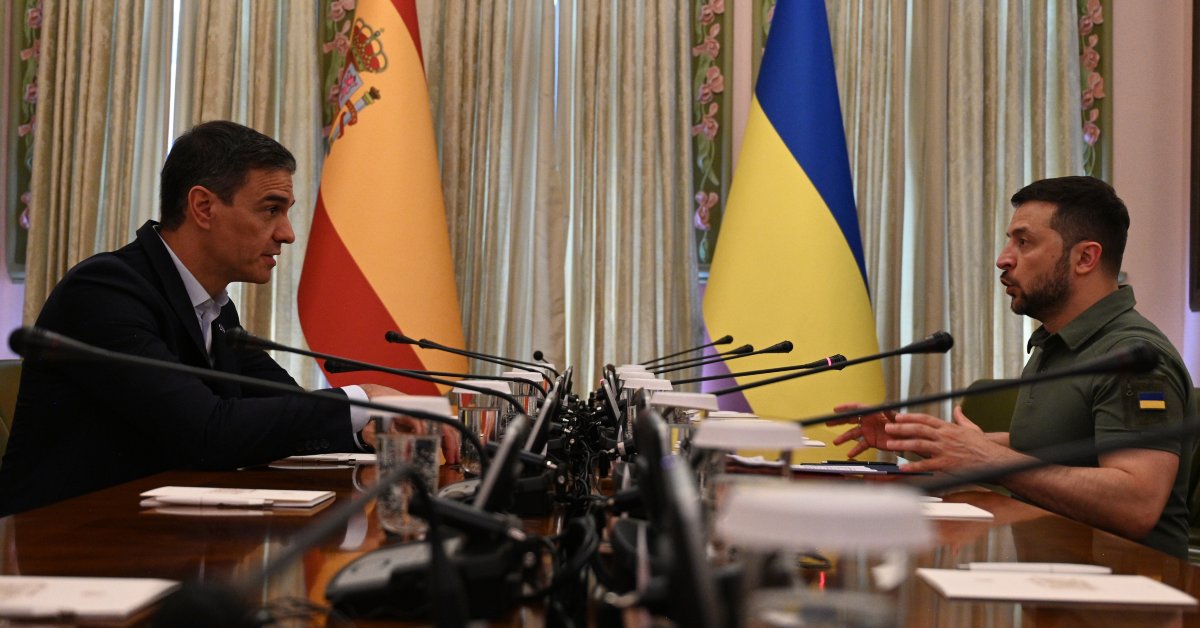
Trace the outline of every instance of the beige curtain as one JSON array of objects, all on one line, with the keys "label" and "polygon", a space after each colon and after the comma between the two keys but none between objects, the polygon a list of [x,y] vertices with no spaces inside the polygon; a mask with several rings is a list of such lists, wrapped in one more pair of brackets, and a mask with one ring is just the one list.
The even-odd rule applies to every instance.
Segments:
[{"label": "beige curtain", "polygon": [[146,92],[145,57],[162,52],[165,42],[161,36],[162,7],[156,2],[46,0],[43,5],[42,49],[38,71],[38,108],[32,172],[32,227],[28,239],[24,323],[32,324],[51,289],[68,268],[96,252],[116,248],[127,242],[131,233],[129,207],[141,201],[135,197],[133,179],[136,169],[130,147],[140,146],[141,127],[150,112],[138,107],[139,95]]},{"label": "beige curtain", "polygon": [[[247,331],[291,346],[306,346],[295,312],[295,296],[319,181],[320,153],[320,88],[318,64],[318,11],[314,6],[302,11],[289,0],[261,0],[234,2],[227,0],[191,0],[181,5],[179,51],[173,137],[200,122],[224,118],[245,124],[278,140],[296,155],[297,167],[293,184],[296,202],[290,212],[297,243],[284,247],[274,278],[265,285],[239,284],[229,288]],[[278,352],[273,356],[305,387],[315,387],[321,383],[320,372],[312,360]]]},{"label": "beige curtain", "polygon": [[912,357],[909,377],[907,361],[886,365],[890,398],[967,385],[979,377],[1016,377],[1024,361],[1025,324],[1009,310],[994,265],[1011,212],[1007,198],[1034,179],[1082,173],[1075,4],[1074,0],[1024,0],[1004,3],[946,0],[928,2],[827,0],[835,56],[880,341],[882,347],[896,347],[943,328],[953,333],[957,345],[948,357]]},{"label": "beige curtain", "polygon": [[527,359],[533,349],[542,349],[553,362],[577,365],[579,381],[594,382],[603,362],[628,362],[696,343],[695,257],[690,229],[688,114],[690,98],[687,2],[594,2],[583,0],[486,2],[457,0],[431,4],[433,31],[426,35],[426,61],[439,137],[448,218],[469,348]]}]

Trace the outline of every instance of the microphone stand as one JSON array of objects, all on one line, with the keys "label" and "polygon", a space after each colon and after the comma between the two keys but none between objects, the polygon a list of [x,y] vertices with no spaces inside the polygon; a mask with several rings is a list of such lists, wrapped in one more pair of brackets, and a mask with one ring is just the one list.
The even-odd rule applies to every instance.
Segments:
[{"label": "microphone stand", "polygon": [[[413,374],[434,376],[453,377],[460,377],[466,379],[512,382],[512,378],[500,376],[421,370],[399,369],[379,365],[360,363],[339,359],[326,359],[324,365],[326,370],[331,373],[340,373],[364,371],[376,371],[406,377]],[[523,382],[528,382],[545,398],[548,392],[542,383],[529,380],[519,380]],[[455,386],[466,388],[455,382]]]},{"label": "microphone stand", "polygon": [[665,369],[681,365],[685,368],[693,366],[698,366],[715,361],[719,361],[741,355],[745,355],[754,352],[754,347],[750,344],[745,344],[736,348],[710,356],[704,356],[697,358],[692,358],[658,365],[649,370],[656,373],[661,372],[659,369]]},{"label": "microphone stand", "polygon": [[321,390],[311,391],[295,386],[236,374],[118,352],[100,348],[36,327],[24,327],[14,330],[10,336],[9,343],[13,351],[31,360],[44,353],[60,352],[67,358],[96,361],[111,361],[154,369],[166,369],[190,375],[202,379],[221,381],[289,394],[313,396],[327,400],[397,414],[403,414],[454,427],[481,455],[481,468],[486,468],[489,460],[486,449],[477,435],[468,429],[457,419],[418,409],[406,409],[370,401],[352,399],[345,395]]},{"label": "microphone stand", "polygon": [[316,359],[330,360],[368,370],[377,370],[432,383],[461,388],[482,394],[500,397],[512,405],[516,413],[523,413],[524,409],[516,398],[510,394],[476,386],[463,384],[449,380],[424,375],[419,372],[385,367],[319,352],[292,347],[257,337],[241,328],[234,328],[225,331],[226,341],[236,347],[242,346],[270,350],[277,350],[302,355]]},{"label": "microphone stand", "polygon": [[518,369],[526,369],[530,368],[545,369],[553,373],[556,378],[560,373],[549,365],[523,361],[495,356],[453,348],[430,340],[424,339],[417,340],[395,331],[388,331],[385,335],[385,341],[402,344],[415,344],[422,348],[438,350]]},{"label": "microphone stand", "polygon": [[819,425],[838,420],[936,402],[967,395],[981,394],[1041,382],[1088,374],[1118,372],[1139,373],[1151,371],[1158,362],[1158,355],[1147,343],[1130,343],[1129,349],[1115,351],[1096,359],[1073,367],[1046,371],[1023,378],[1011,380],[999,380],[968,389],[959,389],[909,398],[808,419],[785,419],[803,426]]},{"label": "microphone stand", "polygon": [[900,348],[837,363],[833,363],[796,373],[793,373],[718,390],[710,393],[719,396],[739,392],[752,388],[833,370],[841,370],[847,367],[898,355],[925,353],[944,353],[953,347],[953,339],[948,333],[939,331],[922,340]]},{"label": "microphone stand", "polygon": [[641,366],[647,366],[656,362],[659,362],[688,353],[719,345],[723,345],[732,343],[734,339],[732,335],[726,335],[718,339],[709,343],[667,355],[662,356],[649,360],[641,362]]},{"label": "microphone stand", "polygon": [[704,376],[680,380],[672,380],[672,384],[685,384],[738,377],[789,371],[812,369],[828,366],[836,367],[839,369],[844,368],[847,358],[840,353],[826,358],[805,364],[772,368],[725,374]]}]

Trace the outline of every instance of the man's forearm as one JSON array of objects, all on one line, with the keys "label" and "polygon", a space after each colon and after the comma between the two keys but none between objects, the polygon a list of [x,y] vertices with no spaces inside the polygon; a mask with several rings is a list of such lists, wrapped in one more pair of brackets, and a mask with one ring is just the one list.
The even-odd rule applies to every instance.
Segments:
[{"label": "man's forearm", "polygon": [[1154,527],[1164,508],[1171,487],[1150,487],[1139,481],[1137,476],[1123,469],[1107,467],[1072,467],[1054,465],[1016,474],[1003,479],[1000,484],[1024,498],[1049,510],[1093,526],[1136,540],[1145,537]]}]

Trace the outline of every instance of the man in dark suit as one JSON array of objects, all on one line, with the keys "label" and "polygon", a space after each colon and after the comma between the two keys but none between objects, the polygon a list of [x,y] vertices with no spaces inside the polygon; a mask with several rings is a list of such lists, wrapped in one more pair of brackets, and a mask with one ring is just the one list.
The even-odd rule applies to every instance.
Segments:
[{"label": "man in dark suit", "polygon": [[[225,290],[230,282],[267,283],[283,244],[295,241],[287,213],[294,202],[291,179],[297,164],[288,150],[270,138],[236,123],[217,121],[199,125],[175,141],[161,173],[161,224],[150,221],[138,230],[135,241],[117,251],[93,256],[71,269],[51,293],[37,321],[38,326],[105,349],[296,385],[294,380],[262,350],[228,348],[221,337],[225,329],[240,327],[237,311]],[[10,443],[0,470],[0,514],[13,513],[174,468],[230,469],[299,454],[361,450],[366,413],[342,403],[212,382],[169,371],[105,364],[30,359],[25,362]],[[381,385],[339,388],[345,394],[363,399],[398,393]]]}]

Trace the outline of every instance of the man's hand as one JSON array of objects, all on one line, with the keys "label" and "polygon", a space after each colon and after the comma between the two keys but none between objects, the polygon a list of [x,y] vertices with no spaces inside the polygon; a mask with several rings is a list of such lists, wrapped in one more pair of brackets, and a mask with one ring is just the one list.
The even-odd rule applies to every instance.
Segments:
[{"label": "man's hand", "polygon": [[897,451],[910,451],[921,455],[926,459],[904,465],[904,470],[916,472],[937,471],[953,471],[983,464],[996,464],[1018,455],[1010,449],[997,444],[963,414],[960,406],[955,406],[952,423],[927,414],[913,413],[897,414],[894,422],[883,427],[886,433],[885,448]]},{"label": "man's hand", "polygon": [[[856,424],[853,428],[835,437],[833,444],[838,445],[854,440],[859,441],[847,454],[848,458],[853,458],[871,448],[887,450],[886,443],[888,436],[884,430],[884,426],[894,420],[895,412],[879,412],[827,422],[828,425]],[[836,406],[833,411],[840,413],[866,407],[860,403],[849,403]]]}]

